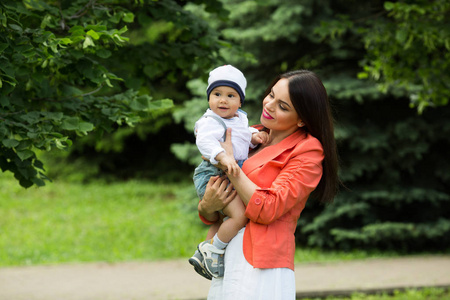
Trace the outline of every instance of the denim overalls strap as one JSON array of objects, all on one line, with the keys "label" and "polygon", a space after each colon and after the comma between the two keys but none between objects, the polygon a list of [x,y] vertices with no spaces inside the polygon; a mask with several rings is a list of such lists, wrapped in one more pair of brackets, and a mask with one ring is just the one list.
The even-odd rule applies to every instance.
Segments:
[{"label": "denim overalls strap", "polygon": [[207,115],[203,117],[207,118],[210,117],[214,119],[218,122],[223,126],[225,133],[224,131],[223,139],[225,142],[226,138],[226,133],[227,127],[223,120],[219,117],[214,115]]}]

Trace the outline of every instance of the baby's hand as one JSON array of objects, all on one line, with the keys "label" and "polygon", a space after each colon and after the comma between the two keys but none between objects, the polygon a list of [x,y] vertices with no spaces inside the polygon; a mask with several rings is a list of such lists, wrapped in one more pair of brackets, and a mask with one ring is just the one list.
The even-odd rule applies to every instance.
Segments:
[{"label": "baby's hand", "polygon": [[252,134],[252,138],[251,142],[253,145],[260,144],[265,144],[269,142],[269,136],[267,132],[263,131],[260,131]]},{"label": "baby's hand", "polygon": [[228,174],[235,176],[239,175],[240,170],[241,170],[234,157],[227,155],[223,152],[221,152],[216,157],[216,159],[219,163],[219,167],[223,170]]},{"label": "baby's hand", "polygon": [[226,173],[234,176],[238,176],[241,170],[239,166],[235,160],[233,160],[224,165],[228,166],[227,167]]}]

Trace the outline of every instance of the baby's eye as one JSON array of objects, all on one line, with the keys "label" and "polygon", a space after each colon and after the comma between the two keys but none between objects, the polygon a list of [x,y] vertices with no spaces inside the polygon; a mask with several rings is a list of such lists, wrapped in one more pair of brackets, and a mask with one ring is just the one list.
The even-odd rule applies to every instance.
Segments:
[{"label": "baby's eye", "polygon": [[220,97],[221,94],[219,92],[215,92],[214,95],[218,97]]},{"label": "baby's eye", "polygon": [[228,97],[231,98],[235,97],[235,95],[231,94],[229,94]]}]

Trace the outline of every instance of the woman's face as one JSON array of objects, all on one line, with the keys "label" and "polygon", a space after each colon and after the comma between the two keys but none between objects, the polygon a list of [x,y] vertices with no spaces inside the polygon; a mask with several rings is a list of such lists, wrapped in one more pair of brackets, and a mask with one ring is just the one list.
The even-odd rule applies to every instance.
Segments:
[{"label": "woman's face", "polygon": [[260,119],[262,125],[271,130],[276,131],[286,131],[290,134],[297,130],[301,126],[303,125],[290,99],[289,92],[289,80],[284,78],[278,81],[272,88],[271,92],[263,99],[263,111]]}]

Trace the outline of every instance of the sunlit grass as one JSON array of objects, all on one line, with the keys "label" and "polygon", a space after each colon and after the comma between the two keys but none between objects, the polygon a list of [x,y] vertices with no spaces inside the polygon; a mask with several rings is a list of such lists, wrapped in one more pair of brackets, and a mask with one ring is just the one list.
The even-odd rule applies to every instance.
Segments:
[{"label": "sunlit grass", "polygon": [[295,262],[298,263],[321,262],[344,261],[360,259],[375,258],[380,258],[397,257],[401,255],[392,251],[388,252],[388,251],[382,252],[384,251],[371,250],[373,251],[361,250],[355,249],[351,251],[333,250],[324,250],[316,248],[297,247],[295,254]]},{"label": "sunlit grass", "polygon": [[391,293],[382,292],[374,294],[369,294],[355,293],[348,297],[339,297],[331,296],[324,298],[301,298],[304,300],[317,300],[321,299],[330,300],[450,300],[450,290],[442,288],[425,288],[423,289],[409,289],[402,291],[395,291]]},{"label": "sunlit grass", "polygon": [[[79,262],[105,261],[109,262],[187,258],[191,256],[197,245],[206,236],[207,228],[201,224],[197,216],[195,194],[192,184],[188,181],[182,184],[159,184],[143,181],[133,181],[107,184],[99,181],[87,184],[60,182],[48,183],[45,187],[24,189],[12,177],[9,173],[0,173],[0,266],[47,264]],[[394,253],[378,253],[359,251],[323,251],[319,249],[301,248],[296,250],[295,263],[310,262],[324,262],[398,255]]]},{"label": "sunlit grass", "polygon": [[183,190],[189,191],[189,185],[157,185],[147,182],[129,181],[131,182],[108,184],[96,183],[84,185],[58,182],[50,183],[46,187],[24,189],[15,181],[5,174],[0,174],[0,266],[40,264],[68,262],[150,260],[189,257],[206,234],[206,228],[201,225],[192,208],[196,206],[186,202],[183,196]]}]

